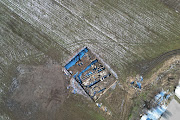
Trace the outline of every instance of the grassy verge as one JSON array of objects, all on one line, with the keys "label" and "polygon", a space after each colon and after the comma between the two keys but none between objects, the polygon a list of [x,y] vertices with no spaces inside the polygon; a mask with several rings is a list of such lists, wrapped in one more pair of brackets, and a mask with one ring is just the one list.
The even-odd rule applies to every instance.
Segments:
[{"label": "grassy verge", "polygon": [[180,99],[175,95],[174,99],[180,104]]}]

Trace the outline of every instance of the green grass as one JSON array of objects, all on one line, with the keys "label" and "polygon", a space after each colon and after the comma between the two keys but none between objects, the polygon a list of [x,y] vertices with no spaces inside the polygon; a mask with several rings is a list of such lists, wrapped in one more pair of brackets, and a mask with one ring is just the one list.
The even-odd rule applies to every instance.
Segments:
[{"label": "green grass", "polygon": [[88,113],[92,116],[90,117],[94,119],[92,120],[105,120],[105,118],[101,115],[94,111],[89,110]]},{"label": "green grass", "polygon": [[180,99],[175,95],[174,97],[176,101],[180,104]]},{"label": "green grass", "polygon": [[59,110],[62,116],[56,116],[59,118],[70,120],[105,120],[105,117],[104,119],[103,114],[101,114],[94,102],[89,101],[85,98],[81,98],[83,97],[79,95],[71,95],[66,101],[63,105],[63,106],[59,108]]}]

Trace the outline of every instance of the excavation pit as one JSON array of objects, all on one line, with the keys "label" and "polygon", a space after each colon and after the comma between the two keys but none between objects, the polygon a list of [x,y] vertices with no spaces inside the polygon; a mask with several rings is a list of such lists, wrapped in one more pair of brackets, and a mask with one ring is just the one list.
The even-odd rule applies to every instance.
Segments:
[{"label": "excavation pit", "polygon": [[74,79],[83,89],[88,96],[95,102],[107,91],[116,80],[117,79],[117,75],[101,58],[86,47],[82,49],[71,58],[64,67],[63,70],[64,71],[66,75],[70,77],[70,79]]}]

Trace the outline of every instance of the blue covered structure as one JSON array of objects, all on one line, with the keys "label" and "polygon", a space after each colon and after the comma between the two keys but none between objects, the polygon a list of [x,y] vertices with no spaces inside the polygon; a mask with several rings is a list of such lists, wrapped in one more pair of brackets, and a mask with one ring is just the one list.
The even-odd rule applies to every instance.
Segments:
[{"label": "blue covered structure", "polygon": [[104,88],[99,91],[97,92],[99,93],[105,90],[107,88]]},{"label": "blue covered structure", "polygon": [[134,84],[134,81],[130,83],[130,84]]},{"label": "blue covered structure", "polygon": [[168,95],[165,97],[166,92],[165,91],[161,91],[160,93],[155,96],[155,102],[159,103],[158,104],[158,106],[154,108],[153,108],[147,112],[147,114],[142,116],[141,119],[142,120],[155,120],[159,119],[162,114],[166,111],[167,106],[165,104],[161,105],[163,102],[165,98],[166,100],[169,99],[170,95]]},{"label": "blue covered structure", "polygon": [[88,76],[94,73],[90,71],[90,72],[85,75],[86,76]]},{"label": "blue covered structure", "polygon": [[140,90],[141,88],[141,83],[140,82],[136,82],[136,83],[139,88]]},{"label": "blue covered structure", "polygon": [[72,58],[70,62],[65,65],[65,67],[67,70],[72,67],[72,66],[76,64],[76,62],[80,60],[85,54],[86,53],[88,52],[88,48],[87,47],[82,50],[76,55]]},{"label": "blue covered structure", "polygon": [[163,106],[159,106],[155,108],[154,108],[150,111],[147,112],[147,115],[143,115],[141,118],[141,120],[158,120],[159,117],[165,112],[166,108],[166,107],[164,104]]},{"label": "blue covered structure", "polygon": [[98,91],[94,91],[92,98],[93,97],[97,94],[95,93],[98,93],[103,92],[106,88],[104,88]]},{"label": "blue covered structure", "polygon": [[159,104],[163,101],[165,93],[166,92],[162,91],[160,93],[155,96],[155,101],[159,103],[157,104]]},{"label": "blue covered structure", "polygon": [[[105,91],[106,87],[108,87],[109,84],[105,84],[100,82],[101,81],[112,75],[109,73],[109,74],[106,73],[109,71],[111,71],[113,75],[117,76],[115,72],[97,55],[91,51],[91,50],[86,47],[84,47],[78,52],[69,60],[68,60],[63,68],[63,70],[65,73],[69,78],[72,77],[70,81],[71,81],[71,87],[74,88],[72,91],[74,94],[78,93],[82,94],[81,91],[78,90],[78,86],[76,85],[79,85],[84,91],[94,102],[99,99],[102,94],[99,94],[104,91]],[[96,89],[95,89],[93,88],[97,86],[100,88]],[[75,81],[79,84],[75,84],[74,82]],[[106,67],[102,66],[105,65]],[[107,74],[108,75],[105,75],[103,74]],[[109,79],[108,83],[110,81]],[[107,70],[105,69],[108,68]],[[99,61],[100,59],[100,63]],[[102,75],[101,73],[102,71]],[[101,65],[102,64],[104,65]],[[104,70],[106,71],[103,71]],[[92,90],[93,89],[95,90]]]},{"label": "blue covered structure", "polygon": [[101,81],[100,79],[95,81],[94,82],[87,86],[88,87],[90,87],[96,84]]},{"label": "blue covered structure", "polygon": [[106,69],[104,68],[106,67],[104,67],[100,69],[99,68],[98,73]]},{"label": "blue covered structure", "polygon": [[111,76],[110,72],[109,74],[102,77],[102,79],[104,79],[110,76]]},{"label": "blue covered structure", "polygon": [[92,66],[90,65],[93,65],[99,61],[97,59],[93,61],[90,63],[91,64],[87,66],[83,71],[79,73],[78,78],[81,84],[81,82],[82,82],[80,77],[82,77],[80,76]]},{"label": "blue covered structure", "polygon": [[[93,65],[99,61],[97,59],[93,61],[89,64],[91,65],[89,65],[83,70],[78,74],[78,72],[73,76],[76,81],[79,81],[80,84],[82,84],[82,82],[81,78],[80,78],[82,74],[88,70],[91,66],[92,65]],[[89,72],[88,75],[92,74],[92,72]],[[77,76],[78,80],[76,78]]]},{"label": "blue covered structure", "polygon": [[140,81],[143,81],[143,77],[141,75],[140,77]]}]

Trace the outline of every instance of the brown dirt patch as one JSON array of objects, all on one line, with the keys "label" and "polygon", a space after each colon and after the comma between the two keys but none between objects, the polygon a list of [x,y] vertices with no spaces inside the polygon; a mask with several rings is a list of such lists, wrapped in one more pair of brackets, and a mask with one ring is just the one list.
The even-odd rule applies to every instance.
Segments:
[{"label": "brown dirt patch", "polygon": [[144,87],[151,83],[155,80],[156,80],[157,76],[161,73],[165,72],[170,66],[171,64],[179,60],[180,60],[180,55],[176,55],[178,56],[175,56],[169,59],[163,63],[162,67],[157,70],[157,72],[154,72],[151,77],[147,80],[143,81],[142,83]]},{"label": "brown dirt patch", "polygon": [[[20,105],[22,108],[23,106],[27,108],[27,105],[29,105],[35,102],[39,107],[38,109],[41,109],[45,111],[52,111],[58,109],[64,102],[67,97],[67,91],[66,87],[68,83],[66,82],[62,71],[62,67],[58,64],[51,61],[49,63],[45,65],[33,66],[20,65],[18,68],[20,71],[21,72],[17,78],[19,84],[18,86],[13,93],[12,98],[14,100],[21,104]],[[29,111],[32,112],[34,111]]]}]

